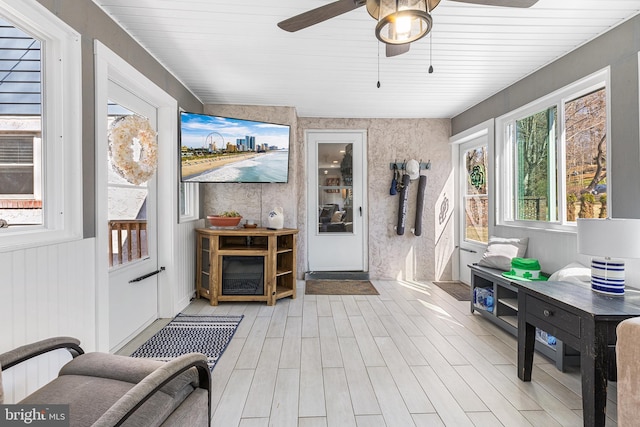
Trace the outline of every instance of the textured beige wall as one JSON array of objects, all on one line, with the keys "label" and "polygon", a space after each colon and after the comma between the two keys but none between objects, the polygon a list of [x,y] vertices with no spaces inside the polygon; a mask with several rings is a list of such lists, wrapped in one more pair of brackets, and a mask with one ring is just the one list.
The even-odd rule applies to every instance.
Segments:
[{"label": "textured beige wall", "polygon": [[[297,218],[299,217],[298,206],[300,171],[300,165],[304,164],[301,146],[296,138],[297,118],[295,109],[291,107],[228,105],[204,105],[204,113],[222,116],[291,125],[289,175],[288,184],[203,184],[204,188],[203,205],[204,215],[216,214],[228,210],[235,210],[241,213],[244,218],[252,219],[261,226],[266,226],[269,211],[275,207],[282,207],[284,212],[284,228],[300,228]],[[298,277],[304,277],[306,263],[303,232],[298,235],[297,267]]]},{"label": "textured beige wall", "polygon": [[[445,223],[438,226],[439,209],[436,205],[448,183],[452,168],[449,141],[451,122],[447,119],[342,119],[298,118],[298,140],[304,144],[304,131],[310,129],[363,129],[367,131],[367,190],[369,241],[368,253],[369,261],[369,271],[371,279],[442,280],[451,279],[451,260],[450,255],[453,244],[452,228]],[[397,223],[399,195],[391,196],[389,192],[392,175],[389,164],[396,161],[413,159],[431,162],[431,169],[426,171],[427,185],[423,215],[423,233],[418,238],[410,230],[414,224],[417,194],[417,180],[411,182],[406,230],[403,236],[398,236],[394,228]],[[298,212],[305,213],[306,188],[302,188],[298,204]],[[306,217],[300,214],[298,227],[304,230]],[[296,173],[301,174],[307,163],[303,161]],[[305,146],[303,159],[307,159]]]},{"label": "textured beige wall", "polygon": [[[307,176],[304,131],[310,129],[363,129],[367,131],[367,190],[369,241],[368,253],[370,278],[375,279],[446,280],[451,278],[451,254],[453,250],[453,232],[451,215],[440,215],[441,207],[447,199],[450,214],[453,206],[451,181],[450,124],[449,119],[344,119],[298,118],[294,108],[227,105],[204,105],[204,113],[289,124],[292,126],[289,184],[204,184],[204,213],[209,214],[232,209],[240,211],[244,217],[257,220],[264,226],[270,208],[283,206],[285,214],[285,227],[298,228],[298,276],[302,277],[306,269],[306,218]],[[389,196],[389,190],[392,174],[388,163],[412,159],[431,161],[431,169],[427,171],[427,185],[423,215],[423,234],[417,238],[410,230],[414,226],[417,192],[417,181],[413,181],[410,187],[407,229],[404,235],[398,236],[394,228],[397,222],[399,196]]]}]

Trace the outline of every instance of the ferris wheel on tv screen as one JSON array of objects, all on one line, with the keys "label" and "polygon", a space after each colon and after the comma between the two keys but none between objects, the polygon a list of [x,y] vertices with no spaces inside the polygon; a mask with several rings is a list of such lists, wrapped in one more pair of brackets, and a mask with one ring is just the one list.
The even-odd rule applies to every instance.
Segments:
[{"label": "ferris wheel on tv screen", "polygon": [[212,131],[205,137],[202,148],[211,152],[221,151],[226,149],[226,144],[222,135],[218,132]]}]

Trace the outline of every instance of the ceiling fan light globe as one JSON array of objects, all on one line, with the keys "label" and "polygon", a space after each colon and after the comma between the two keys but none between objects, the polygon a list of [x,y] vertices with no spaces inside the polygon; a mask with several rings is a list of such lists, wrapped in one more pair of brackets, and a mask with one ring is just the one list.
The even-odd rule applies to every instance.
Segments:
[{"label": "ceiling fan light globe", "polygon": [[425,2],[412,2],[424,5],[425,9],[416,8],[410,9],[396,10],[395,5],[395,1],[391,2],[394,6],[390,13],[383,13],[390,10],[384,8],[385,1],[381,2],[380,18],[376,27],[375,33],[377,38],[381,41],[387,44],[401,44],[410,43],[423,37],[428,34],[432,27],[432,19],[430,15],[426,10]]},{"label": "ceiling fan light globe", "polygon": [[408,38],[411,34],[412,24],[412,18],[408,16],[403,16],[405,17],[400,17],[396,19],[395,26],[395,31],[399,39],[404,39]]}]

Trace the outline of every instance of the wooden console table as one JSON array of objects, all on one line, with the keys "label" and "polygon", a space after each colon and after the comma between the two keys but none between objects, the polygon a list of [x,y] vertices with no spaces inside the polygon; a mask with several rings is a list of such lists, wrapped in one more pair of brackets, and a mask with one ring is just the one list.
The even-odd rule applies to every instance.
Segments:
[{"label": "wooden console table", "polygon": [[[270,230],[265,228],[224,229],[204,228],[196,230],[197,236],[197,255],[196,288],[198,297],[209,299],[211,305],[218,305],[218,301],[266,301],[268,305],[274,305],[277,299],[289,296],[296,298],[296,236],[299,230],[293,229]],[[264,257],[263,294],[225,294],[223,286],[223,260],[224,256],[235,257]]]},{"label": "wooden console table", "polygon": [[609,296],[592,291],[590,287],[564,282],[516,282],[511,282],[518,290],[518,358],[517,365],[518,377],[524,381],[531,381],[536,327],[545,330],[580,351],[583,411],[584,426],[605,426],[607,382],[608,378],[615,381],[615,358],[616,326],[624,319],[640,316],[640,292],[628,292],[623,296]]}]

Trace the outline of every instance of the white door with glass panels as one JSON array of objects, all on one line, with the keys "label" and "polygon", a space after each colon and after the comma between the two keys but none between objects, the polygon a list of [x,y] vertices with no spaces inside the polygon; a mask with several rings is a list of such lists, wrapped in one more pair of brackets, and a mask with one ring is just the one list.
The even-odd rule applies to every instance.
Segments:
[{"label": "white door with glass panels", "polygon": [[366,166],[365,157],[366,131],[333,131],[311,130],[306,132],[306,141],[308,149],[308,199],[307,203],[308,245],[308,267],[310,271],[368,271],[366,205],[365,188]]},{"label": "white door with glass panels", "polygon": [[459,259],[459,280],[470,285],[471,279],[469,265],[480,260],[488,242],[489,224],[489,199],[488,194],[490,169],[489,168],[488,138],[485,134],[459,145],[459,178],[461,198],[460,202]]},{"label": "white door with glass panels", "polygon": [[[157,200],[155,176],[142,184],[134,185],[118,174],[109,163],[107,191],[108,203],[108,224],[100,224],[109,228],[108,257],[109,269],[109,346],[112,350],[120,347],[156,319],[158,311],[158,284],[157,275],[147,275],[158,271],[156,212]],[[109,81],[108,125],[110,129],[114,121],[129,115],[135,114],[148,119],[152,128],[157,129],[157,112],[156,108],[117,84]],[[140,157],[140,144],[135,138],[132,145],[134,161]],[[104,153],[106,161],[111,162],[108,153]]]}]

